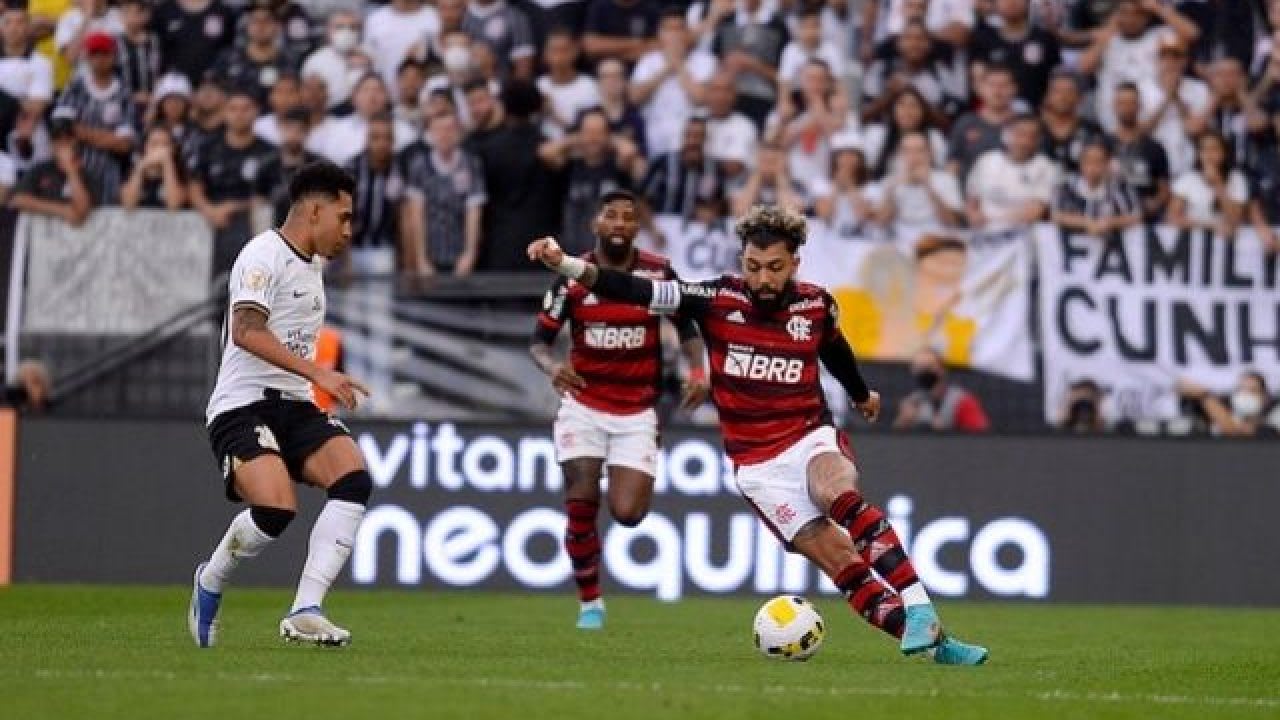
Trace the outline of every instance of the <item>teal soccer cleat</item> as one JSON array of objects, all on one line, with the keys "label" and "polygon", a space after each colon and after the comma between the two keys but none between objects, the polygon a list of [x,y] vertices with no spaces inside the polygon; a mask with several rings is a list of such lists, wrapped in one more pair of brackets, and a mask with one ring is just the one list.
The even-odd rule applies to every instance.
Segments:
[{"label": "teal soccer cleat", "polygon": [[581,608],[576,625],[577,629],[586,630],[600,630],[604,628],[605,620],[605,612],[603,607],[594,605]]},{"label": "teal soccer cleat", "polygon": [[900,646],[901,652],[905,655],[912,655],[922,652],[939,645],[942,640],[941,624],[932,604],[907,606],[905,610],[906,616]]},{"label": "teal soccer cleat", "polygon": [[965,643],[950,637],[944,637],[936,647],[933,653],[933,658],[936,663],[944,665],[958,665],[975,666],[985,663],[989,654],[987,648],[980,646]]}]

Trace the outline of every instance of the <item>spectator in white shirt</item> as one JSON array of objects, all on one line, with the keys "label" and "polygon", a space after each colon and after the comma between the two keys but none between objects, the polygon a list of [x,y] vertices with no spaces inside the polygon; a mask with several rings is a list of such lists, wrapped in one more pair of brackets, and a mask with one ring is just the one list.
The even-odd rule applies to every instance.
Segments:
[{"label": "spectator in white shirt", "polygon": [[367,17],[365,24],[364,39],[366,49],[387,87],[394,87],[396,74],[403,60],[411,54],[419,60],[425,59],[426,50],[440,30],[439,18],[434,7],[424,4],[423,0],[393,0],[388,4],[372,11]]},{"label": "spectator in white shirt", "polygon": [[877,186],[870,181],[867,165],[862,152],[858,147],[856,134],[845,134],[833,140],[830,181],[818,191],[815,201],[815,215],[824,221],[835,236],[845,240],[866,239],[875,232],[877,219],[877,208],[880,198]]},{"label": "spectator in white shirt", "polygon": [[575,125],[581,111],[600,105],[600,94],[596,80],[588,75],[578,72],[577,67],[580,51],[578,40],[569,29],[557,28],[548,33],[542,59],[548,71],[537,80],[537,88],[545,98],[543,126],[543,131],[552,139],[563,137],[569,129]]},{"label": "spectator in white shirt", "polygon": [[903,136],[900,145],[901,160],[896,169],[881,185],[882,202],[876,214],[880,222],[891,227],[899,246],[910,254],[914,253],[916,240],[924,234],[957,228],[963,218],[965,208],[958,182],[952,174],[936,168],[929,142],[923,133],[913,132]]},{"label": "spectator in white shirt", "polygon": [[[1168,158],[1171,176],[1175,177],[1190,170],[1194,162],[1195,150],[1192,138],[1204,129],[1204,119],[1210,108],[1212,94],[1206,84],[1186,73],[1189,62],[1189,46],[1174,36],[1166,35],[1159,44],[1157,73],[1145,78],[1138,84],[1142,97],[1142,106],[1153,110],[1144,120],[1143,128],[1164,147]],[[1114,122],[1114,113],[1107,116]]]},{"label": "spectator in white shirt", "polygon": [[[1118,0],[1106,26],[1097,32],[1093,44],[1080,56],[1080,70],[1086,75],[1096,74],[1098,83],[1097,110],[1103,127],[1109,130],[1115,126],[1110,116],[1112,105],[1112,90],[1121,82],[1139,83],[1156,76],[1158,68],[1158,49],[1163,38],[1170,33],[1188,45],[1195,41],[1199,34],[1197,26],[1170,6],[1162,4],[1159,0]],[[1164,24],[1155,24],[1157,19]]]},{"label": "spectator in white shirt", "polygon": [[967,179],[968,219],[971,227],[982,230],[1003,231],[1031,225],[1045,218],[1058,183],[1059,171],[1056,164],[1038,152],[1040,145],[1040,127],[1038,118],[1032,115],[1020,115],[1008,123],[1003,132],[1004,148],[987,152],[979,158]]},{"label": "spectator in white shirt", "polygon": [[[354,111],[351,115],[337,120],[328,135],[326,146],[318,152],[338,164],[344,164],[365,151],[369,122],[379,115],[390,111],[390,96],[379,74],[371,73],[360,80],[353,90],[352,101]],[[397,153],[415,140],[416,136],[412,126],[398,118],[394,120],[394,148]]]},{"label": "spectator in white shirt", "polygon": [[361,77],[372,69],[373,63],[360,47],[361,38],[360,21],[357,15],[349,10],[339,9],[330,16],[327,25],[327,44],[311,54],[302,65],[301,76],[318,75],[323,78],[327,87],[328,105],[330,109],[336,108],[349,100],[352,88]]},{"label": "spectator in white shirt", "polygon": [[281,142],[280,129],[280,118],[290,109],[301,103],[301,85],[297,76],[290,74],[284,74],[275,82],[268,96],[268,106],[271,112],[260,116],[254,121],[253,130],[255,135],[274,146],[279,146]]},{"label": "spectator in white shirt", "polygon": [[54,36],[54,42],[58,52],[74,67],[79,60],[82,53],[84,37],[93,32],[100,32],[115,36],[124,35],[125,29],[116,7],[108,7],[107,0],[80,0],[77,4],[69,9],[59,17]]},{"label": "spectator in white shirt", "polygon": [[800,10],[795,25],[793,39],[784,49],[780,60],[779,79],[784,94],[799,83],[801,72],[808,61],[816,58],[824,61],[832,74],[837,78],[844,77],[846,58],[841,55],[838,47],[822,37],[822,25],[821,4],[804,4]]},{"label": "spectator in white shirt", "polygon": [[946,138],[935,126],[928,111],[928,106],[921,94],[914,87],[906,86],[893,98],[887,123],[879,123],[868,126],[863,133],[863,146],[872,177],[878,179],[895,172],[895,164],[902,140],[908,133],[921,133],[927,140],[931,156],[936,164],[940,167],[948,151]]},{"label": "spectator in white shirt", "polygon": [[830,165],[829,144],[833,136],[844,131],[857,131],[858,119],[850,110],[844,84],[835,81],[824,61],[814,57],[805,64],[800,83],[795,92],[785,97],[767,124],[767,136],[778,139],[787,152],[788,168],[792,177],[804,184],[811,193],[815,190],[817,181],[824,177]]},{"label": "spectator in white shirt", "polygon": [[54,95],[52,64],[47,57],[32,50],[29,33],[31,25],[27,10],[23,6],[15,7],[9,6],[3,12],[3,22],[0,26],[0,91],[7,93],[21,104],[21,112],[9,137],[0,137],[0,153],[6,153],[18,172],[52,156],[52,144],[42,119]]},{"label": "spectator in white shirt", "polygon": [[755,162],[757,145],[759,138],[755,124],[743,114],[735,111],[736,91],[734,74],[721,72],[713,76],[707,85],[706,102],[709,115],[707,130],[707,154],[719,163],[722,176],[727,183],[741,182]]},{"label": "spectator in white shirt", "polygon": [[629,93],[632,103],[640,107],[645,123],[647,152],[650,157],[658,157],[679,149],[684,125],[693,112],[693,108],[702,104],[705,93],[705,84],[716,71],[717,59],[706,51],[695,49],[684,13],[675,8],[667,8],[660,20],[656,48],[642,57],[632,72]]},{"label": "spectator in white shirt", "polygon": [[1244,175],[1236,169],[1232,149],[1220,134],[1209,131],[1202,134],[1196,143],[1197,155],[1193,170],[1176,178],[1173,184],[1168,221],[1179,228],[1202,228],[1214,230],[1225,236],[1231,236],[1240,225],[1249,201],[1249,187]]}]

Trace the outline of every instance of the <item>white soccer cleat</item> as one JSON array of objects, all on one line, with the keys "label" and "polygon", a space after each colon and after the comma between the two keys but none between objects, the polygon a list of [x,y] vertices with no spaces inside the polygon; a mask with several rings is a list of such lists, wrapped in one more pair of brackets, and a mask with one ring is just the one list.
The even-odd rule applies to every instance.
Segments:
[{"label": "white soccer cleat", "polygon": [[293,611],[282,620],[279,627],[281,637],[288,641],[335,647],[347,646],[352,638],[350,632],[331,623],[324,615],[318,605]]}]

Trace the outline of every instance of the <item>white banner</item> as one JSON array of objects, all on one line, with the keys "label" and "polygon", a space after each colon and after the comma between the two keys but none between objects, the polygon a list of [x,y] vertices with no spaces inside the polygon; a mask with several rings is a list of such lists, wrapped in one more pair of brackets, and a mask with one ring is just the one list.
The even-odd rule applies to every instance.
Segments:
[{"label": "white banner", "polygon": [[83,226],[74,229],[62,220],[43,215],[23,214],[16,234],[28,242],[27,281],[23,332],[35,333],[137,334],[151,329],[183,308],[207,299],[211,279],[212,235],[207,223],[196,213],[106,208],[94,211]]},{"label": "white banner", "polygon": [[699,281],[715,278],[726,273],[737,274],[740,270],[739,257],[742,248],[729,221],[709,225],[672,215],[655,216],[654,223],[666,239],[666,247],[655,251],[668,256],[673,268],[682,280]]},{"label": "white banner", "polygon": [[840,304],[842,329],[859,357],[881,360],[906,360],[922,347],[934,347],[952,366],[976,368],[1025,381],[1035,377],[1029,331],[1030,289],[1029,233],[1022,232],[924,237],[911,256],[884,235],[861,232],[859,227],[831,228],[811,220],[809,239],[801,251],[800,279],[826,287]]},{"label": "white banner", "polygon": [[1252,230],[1241,230],[1234,239],[1216,238],[1206,231],[1185,232],[1172,228],[1136,228],[1110,242],[1041,225],[1038,232],[1041,325],[1043,329],[1045,404],[1046,420],[1055,422],[1063,407],[1070,383],[1092,378],[1108,394],[1102,412],[1112,420],[1169,418],[1178,414],[1177,380],[1185,378],[1216,392],[1228,393],[1245,370],[1259,370],[1273,383],[1280,383],[1280,296],[1277,292],[1277,256],[1267,257]]}]

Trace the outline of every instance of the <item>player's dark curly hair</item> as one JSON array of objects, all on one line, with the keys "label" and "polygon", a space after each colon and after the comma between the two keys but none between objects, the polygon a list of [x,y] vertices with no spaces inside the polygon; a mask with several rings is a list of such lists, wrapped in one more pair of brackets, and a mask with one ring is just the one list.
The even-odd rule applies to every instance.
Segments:
[{"label": "player's dark curly hair", "polygon": [[306,164],[296,172],[289,185],[289,195],[291,203],[296,203],[308,196],[318,194],[335,201],[343,191],[350,195],[355,195],[355,179],[343,169],[335,164],[323,160]]},{"label": "player's dark curly hair", "polygon": [[744,248],[749,244],[764,249],[778,242],[785,242],[790,252],[794,253],[806,241],[807,225],[805,217],[801,214],[780,206],[768,205],[755,205],[735,224],[735,231],[741,241]]}]

